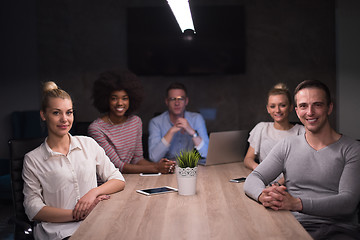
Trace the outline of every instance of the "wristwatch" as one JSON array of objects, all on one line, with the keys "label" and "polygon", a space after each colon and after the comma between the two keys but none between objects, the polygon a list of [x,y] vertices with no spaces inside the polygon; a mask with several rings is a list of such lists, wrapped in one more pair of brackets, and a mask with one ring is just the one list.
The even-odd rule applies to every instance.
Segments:
[{"label": "wristwatch", "polygon": [[196,129],[195,132],[192,136],[194,138],[199,136],[198,132],[197,131]]}]

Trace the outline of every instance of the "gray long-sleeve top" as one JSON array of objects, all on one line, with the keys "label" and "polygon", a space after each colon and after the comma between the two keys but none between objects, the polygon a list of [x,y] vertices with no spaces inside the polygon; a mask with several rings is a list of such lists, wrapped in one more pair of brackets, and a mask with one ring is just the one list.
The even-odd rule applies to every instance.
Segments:
[{"label": "gray long-sleeve top", "polygon": [[343,136],[336,142],[318,151],[314,150],[307,142],[304,135],[285,138],[277,144],[265,159],[248,177],[244,185],[244,190],[247,195],[256,200],[257,200],[263,189],[282,172],[284,173],[286,186],[290,194],[301,199],[303,206],[302,212],[292,212],[301,223],[325,223],[358,224],[357,211],[357,207],[360,201],[360,143],[348,137]]}]

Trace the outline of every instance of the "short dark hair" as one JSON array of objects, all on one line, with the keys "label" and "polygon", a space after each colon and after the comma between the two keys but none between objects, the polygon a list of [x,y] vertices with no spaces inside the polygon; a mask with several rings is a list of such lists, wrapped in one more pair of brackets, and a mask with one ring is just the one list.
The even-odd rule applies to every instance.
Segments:
[{"label": "short dark hair", "polygon": [[328,87],[322,82],[318,80],[305,80],[302,82],[295,88],[294,95],[295,104],[297,104],[296,100],[296,96],[299,91],[306,88],[316,88],[321,89],[325,92],[327,104],[328,106],[332,102],[331,97],[330,91]]},{"label": "short dark hair", "polygon": [[179,89],[184,90],[184,91],[187,97],[187,90],[184,84],[183,84],[179,82],[174,82],[170,84],[166,90],[166,97],[168,97],[168,94],[170,90],[175,89]]},{"label": "short dark hair", "polygon": [[119,72],[115,71],[106,71],[108,72],[101,73],[98,79],[94,83],[92,91],[93,104],[98,110],[101,113],[109,112],[109,99],[112,92],[124,90],[128,94],[130,102],[129,108],[124,115],[130,115],[136,111],[140,107],[143,97],[143,87],[136,75],[129,71],[123,71]]}]

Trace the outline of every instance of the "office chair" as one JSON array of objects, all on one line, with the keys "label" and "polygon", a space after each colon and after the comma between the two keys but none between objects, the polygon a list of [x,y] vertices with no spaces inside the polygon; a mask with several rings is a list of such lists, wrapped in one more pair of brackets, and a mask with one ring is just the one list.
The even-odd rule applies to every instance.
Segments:
[{"label": "office chair", "polygon": [[71,129],[70,132],[73,135],[77,135],[88,136],[88,129],[91,122],[78,122],[74,121]]},{"label": "office chair", "polygon": [[18,111],[12,112],[11,116],[12,138],[15,139],[23,139],[38,138],[47,136],[47,128],[45,123],[41,120],[39,110],[31,110],[29,111]]},{"label": "office chair", "polygon": [[30,221],[25,213],[25,210],[23,204],[24,199],[23,190],[23,182],[22,175],[23,163],[24,155],[28,152],[34,149],[40,145],[44,141],[44,137],[39,138],[28,139],[12,140],[9,141],[10,155],[10,165],[11,185],[13,201],[15,216],[10,218],[9,223],[14,223],[15,225],[14,239],[33,239],[32,231],[33,223]]}]

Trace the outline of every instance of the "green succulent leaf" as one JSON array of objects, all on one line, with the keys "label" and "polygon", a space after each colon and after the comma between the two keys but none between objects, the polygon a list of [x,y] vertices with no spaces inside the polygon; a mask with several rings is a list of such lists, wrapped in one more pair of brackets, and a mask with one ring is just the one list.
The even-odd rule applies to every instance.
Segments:
[{"label": "green succulent leaf", "polygon": [[182,150],[176,157],[177,162],[179,167],[181,168],[185,168],[188,167],[192,168],[196,167],[201,157],[200,153],[195,149],[189,151],[187,150]]}]

